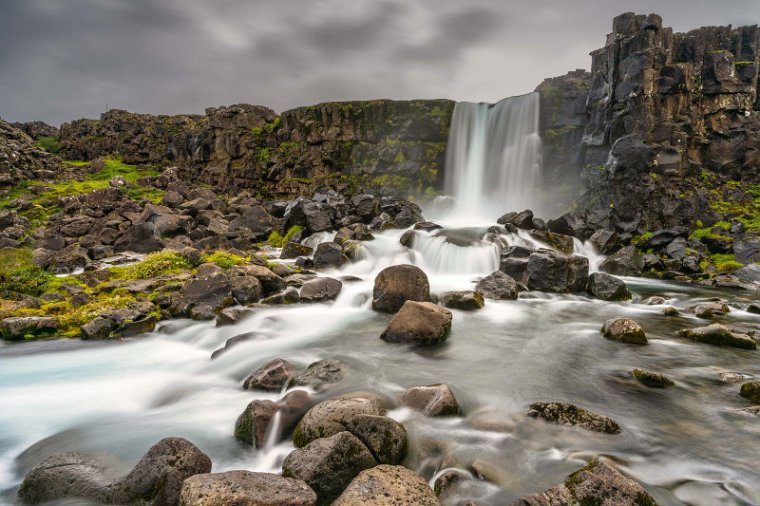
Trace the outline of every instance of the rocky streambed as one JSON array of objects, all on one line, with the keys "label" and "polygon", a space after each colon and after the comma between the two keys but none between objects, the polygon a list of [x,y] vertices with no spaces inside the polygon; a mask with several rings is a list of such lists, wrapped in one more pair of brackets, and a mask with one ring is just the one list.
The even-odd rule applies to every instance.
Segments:
[{"label": "rocky streambed", "polygon": [[[405,229],[387,230],[358,245],[351,263],[321,267],[317,278],[288,273],[305,279],[289,288],[303,303],[226,309],[216,321],[168,320],[138,338],[115,341],[53,340],[0,347],[0,424],[0,479],[5,503],[62,498],[77,487],[54,487],[84,465],[88,493],[76,492],[97,501],[216,504],[233,489],[280,498],[270,504],[387,504],[386,491],[405,504],[543,504],[549,500],[571,505],[607,498],[603,504],[747,504],[760,503],[756,464],[758,427],[756,380],[760,379],[756,347],[757,316],[752,292],[718,290],[691,284],[593,274],[600,261],[580,242],[568,242],[579,255],[562,254],[524,231],[488,227],[440,228],[429,223]],[[210,278],[229,274],[201,265]],[[332,234],[322,234],[323,244],[331,245]],[[67,451],[82,455],[51,457]]]}]

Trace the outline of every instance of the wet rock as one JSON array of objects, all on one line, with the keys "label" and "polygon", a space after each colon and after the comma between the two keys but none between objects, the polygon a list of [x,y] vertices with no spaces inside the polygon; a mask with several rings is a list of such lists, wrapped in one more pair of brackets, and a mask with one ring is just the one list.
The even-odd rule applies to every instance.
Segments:
[{"label": "wet rock", "polygon": [[471,310],[481,309],[484,305],[484,298],[482,293],[477,291],[457,291],[453,292],[447,292],[442,295],[440,301],[444,306],[452,309]]},{"label": "wet rock", "polygon": [[314,253],[313,259],[315,268],[337,267],[343,264],[345,260],[341,246],[334,242],[326,242],[318,245]]},{"label": "wet rock", "polygon": [[81,330],[85,339],[106,339],[110,337],[113,331],[117,330],[118,324],[113,319],[103,316],[98,316],[81,327]]},{"label": "wet rock", "polygon": [[263,291],[262,295],[268,296],[272,294],[277,293],[285,289],[287,285],[286,281],[276,274],[270,269],[261,265],[247,265],[243,266],[237,266],[230,269],[230,276],[252,276],[258,279],[262,286]]},{"label": "wet rock", "polygon": [[406,230],[402,235],[399,240],[400,244],[408,248],[412,248],[416,233],[414,230]]},{"label": "wet rock", "polygon": [[253,312],[251,309],[243,307],[229,307],[231,308],[226,308],[220,311],[216,319],[216,326],[218,327],[235,324],[251,315]]},{"label": "wet rock", "polygon": [[680,314],[677,308],[673,307],[667,307],[662,310],[662,315],[671,317],[673,316],[677,316]]},{"label": "wet rock", "polygon": [[619,240],[617,233],[613,231],[604,229],[597,229],[589,238],[589,240],[596,250],[600,253],[608,255],[613,251]]},{"label": "wet rock", "polygon": [[429,302],[417,302],[408,300],[393,318],[380,337],[389,342],[415,344],[438,344],[446,340],[451,330],[452,315],[449,310]]},{"label": "wet rock", "polygon": [[31,316],[29,317],[11,317],[5,318],[0,321],[0,335],[3,339],[10,340],[23,340],[27,335],[36,336],[54,333],[58,327],[59,322],[56,318],[46,317]]},{"label": "wet rock", "polygon": [[689,307],[687,311],[696,315],[697,317],[705,319],[711,319],[717,316],[723,316],[729,313],[730,311],[729,307],[725,304],[721,302],[707,302]]},{"label": "wet rock", "polygon": [[267,473],[257,473],[241,470],[222,473],[196,475],[186,480],[182,486],[180,502],[183,506],[313,506],[317,504],[317,497],[313,490],[303,481]]},{"label": "wet rock", "polygon": [[308,235],[331,229],[333,225],[329,214],[320,204],[306,199],[302,199],[291,208],[288,223],[289,226],[298,225],[304,227]]},{"label": "wet rock", "polygon": [[412,265],[400,265],[385,268],[376,277],[373,290],[373,301],[372,306],[375,311],[394,313],[399,311],[406,301],[414,301],[425,302],[430,301],[430,294],[428,278],[422,270]]},{"label": "wet rock", "polygon": [[232,276],[229,280],[233,298],[240,304],[249,304],[257,302],[261,299],[263,290],[261,282],[256,277],[250,276]]},{"label": "wet rock", "polygon": [[534,216],[532,211],[528,210],[520,212],[509,212],[497,219],[497,223],[501,225],[513,224],[518,228],[528,230],[533,228],[533,220]]},{"label": "wet rock", "polygon": [[301,256],[309,256],[313,254],[313,249],[309,247],[296,242],[289,242],[281,249],[280,259],[293,259],[297,258]]},{"label": "wet rock", "polygon": [[318,392],[326,389],[332,385],[339,383],[345,377],[347,370],[346,366],[337,360],[327,359],[310,364],[305,371],[293,378],[290,386],[301,386],[311,388]]},{"label": "wet rock", "polygon": [[280,392],[295,374],[295,367],[285,360],[277,358],[266,363],[244,379],[243,384],[243,388],[247,390],[259,390]]},{"label": "wet rock", "polygon": [[398,400],[401,404],[423,413],[425,416],[434,417],[457,416],[461,414],[461,409],[452,391],[448,385],[442,384],[432,384],[434,385],[418,386],[407,389],[399,394]]},{"label": "wet rock", "polygon": [[524,279],[529,289],[550,292],[576,292],[585,290],[588,278],[589,263],[587,258],[576,255],[567,255],[552,251],[538,251],[530,254],[527,264]]},{"label": "wet rock", "polygon": [[631,298],[631,294],[627,287],[623,281],[609,274],[599,272],[593,273],[589,276],[586,290],[595,297],[602,300],[611,301],[616,301],[627,300]]},{"label": "wet rock", "polygon": [[632,371],[632,376],[641,383],[646,386],[652,388],[664,388],[676,385],[670,378],[663,374],[637,368]]},{"label": "wet rock", "polygon": [[108,475],[108,466],[102,461],[93,457],[71,452],[51,455],[27,473],[18,490],[18,499],[23,504],[37,504],[45,502],[59,500],[69,497],[106,502],[112,497],[114,477]]},{"label": "wet rock", "polygon": [[325,277],[321,277],[305,282],[300,292],[300,298],[302,302],[321,302],[336,299],[342,289],[342,283],[336,279]]},{"label": "wet rock", "polygon": [[746,398],[755,403],[760,403],[760,381],[753,381],[742,384],[740,390],[740,395],[745,398]]},{"label": "wet rock", "polygon": [[255,332],[247,332],[234,336],[230,338],[225,341],[225,345],[221,348],[215,350],[211,355],[211,359],[215,359],[222,354],[228,351],[233,347],[247,341],[252,340],[260,336]]},{"label": "wet rock", "polygon": [[413,226],[414,230],[420,230],[430,232],[443,228],[442,226],[430,221],[420,221]]},{"label": "wet rock", "polygon": [[601,270],[610,274],[621,276],[640,276],[643,268],[643,258],[641,254],[635,246],[631,245],[619,250],[604,260],[600,266]]},{"label": "wet rock", "polygon": [[511,504],[514,506],[537,506],[560,505],[577,506],[588,505],[611,506],[653,506],[657,504],[641,485],[620,473],[605,463],[596,460],[585,467],[569,476],[565,482],[541,493],[521,498]]},{"label": "wet rock", "polygon": [[682,329],[678,331],[678,335],[698,342],[721,346],[726,346],[754,350],[757,346],[757,342],[748,335],[736,332],[728,327],[718,324],[712,324],[712,325],[690,329]]},{"label": "wet rock", "polygon": [[326,400],[311,408],[298,423],[294,432],[293,439],[295,447],[302,447],[316,439],[333,435],[346,430],[351,419],[359,415],[369,415],[384,416],[386,409],[384,401],[374,394],[360,392]]},{"label": "wet rock", "polygon": [[274,402],[269,400],[255,400],[248,404],[236,421],[234,431],[234,437],[243,443],[258,448],[263,448],[267,440],[267,436],[272,418],[278,409],[278,405]]},{"label": "wet rock", "polygon": [[497,300],[515,300],[518,296],[518,286],[516,281],[510,276],[500,270],[494,272],[483,278],[478,282],[475,288],[476,291],[482,293],[485,298]]},{"label": "wet rock", "polygon": [[207,277],[194,279],[185,284],[173,302],[171,310],[173,314],[194,316],[198,319],[212,319],[218,311],[233,304],[233,298],[229,280],[224,272],[217,272]]},{"label": "wet rock", "polygon": [[316,492],[318,500],[317,505],[328,505],[332,503],[361,471],[374,467],[377,463],[369,449],[355,436],[349,432],[343,431],[331,436],[314,440],[304,447],[295,450],[287,456],[282,465],[283,476],[303,480]]},{"label": "wet rock", "polygon": [[626,318],[618,318],[607,320],[603,325],[601,331],[605,338],[619,342],[635,344],[647,344],[647,339],[645,333],[639,324],[633,320]]},{"label": "wet rock", "polygon": [[527,414],[528,416],[541,419],[547,422],[561,425],[576,426],[590,431],[611,434],[617,434],[621,431],[619,426],[616,421],[608,417],[594,413],[569,403],[551,402],[541,402],[532,404]]},{"label": "wet rock", "polygon": [[658,296],[651,296],[641,301],[641,304],[648,305],[662,305],[666,303],[668,299],[664,297]]},{"label": "wet rock", "polygon": [[469,478],[470,474],[464,471],[452,469],[448,469],[438,476],[434,483],[433,490],[435,495],[440,498],[441,496],[445,495],[448,490],[458,482],[463,479]]},{"label": "wet rock", "polygon": [[409,469],[402,466],[382,465],[366,470],[359,474],[333,504],[333,506],[354,506],[360,504],[364,506],[439,506],[439,502],[425,480]]},{"label": "wet rock", "polygon": [[407,432],[402,424],[386,416],[366,415],[359,414],[349,420],[346,427],[348,431],[355,435],[372,453],[375,459],[381,464],[399,464],[405,457],[407,449]]},{"label": "wet rock", "polygon": [[280,292],[265,298],[261,302],[262,304],[275,305],[281,305],[294,304],[299,302],[300,298],[298,289],[294,287],[289,287]]}]

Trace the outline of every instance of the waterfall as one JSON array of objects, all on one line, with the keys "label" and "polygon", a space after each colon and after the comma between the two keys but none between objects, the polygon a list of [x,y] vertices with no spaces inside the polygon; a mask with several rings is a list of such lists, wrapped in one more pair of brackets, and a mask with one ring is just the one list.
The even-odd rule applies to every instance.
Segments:
[{"label": "waterfall", "polygon": [[473,219],[485,219],[492,221],[507,211],[530,209],[540,212],[541,202],[538,194],[540,163],[540,138],[538,132],[539,110],[539,93],[530,94],[505,99],[495,104],[461,102],[456,104],[453,114],[447,149],[445,191],[456,199],[452,216]]}]

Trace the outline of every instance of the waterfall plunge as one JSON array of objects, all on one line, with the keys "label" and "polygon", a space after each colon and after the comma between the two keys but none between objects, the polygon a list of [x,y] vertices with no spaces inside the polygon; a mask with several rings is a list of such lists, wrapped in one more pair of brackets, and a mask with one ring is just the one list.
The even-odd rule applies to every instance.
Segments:
[{"label": "waterfall plunge", "polygon": [[500,215],[508,211],[530,209],[539,214],[542,209],[538,194],[540,163],[540,138],[538,132],[539,110],[539,93],[530,94],[505,99],[495,104],[457,103],[454,110],[447,148],[445,191],[456,199],[451,218],[457,219],[494,221]]}]

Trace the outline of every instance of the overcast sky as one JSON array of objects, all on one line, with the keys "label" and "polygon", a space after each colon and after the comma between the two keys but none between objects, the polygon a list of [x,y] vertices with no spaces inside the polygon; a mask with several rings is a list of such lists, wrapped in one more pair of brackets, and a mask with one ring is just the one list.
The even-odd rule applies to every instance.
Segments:
[{"label": "overcast sky", "polygon": [[224,0],[0,0],[0,117],[12,121],[43,120],[56,125],[80,117],[97,117],[108,107],[148,113],[202,113],[206,107],[243,102],[265,105],[279,111],[298,106],[333,100],[437,98],[476,101],[494,101],[533,90],[544,78],[563,74],[575,68],[590,68],[589,52],[603,45],[614,16],[627,11],[660,13],[665,25],[683,31],[706,25],[743,25],[760,23],[760,0]]}]

